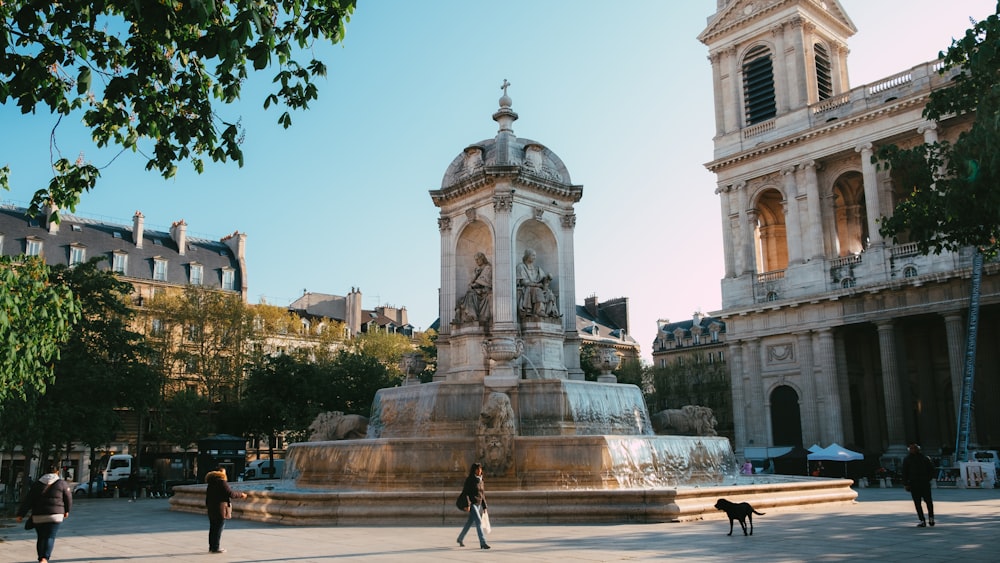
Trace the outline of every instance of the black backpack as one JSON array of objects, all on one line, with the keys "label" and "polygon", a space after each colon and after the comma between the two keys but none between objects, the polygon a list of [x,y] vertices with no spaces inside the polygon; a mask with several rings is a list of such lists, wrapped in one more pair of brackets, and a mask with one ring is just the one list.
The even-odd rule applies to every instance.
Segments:
[{"label": "black backpack", "polygon": [[459,510],[464,511],[468,511],[470,507],[470,501],[468,496],[464,494],[464,490],[458,497],[456,501],[456,505]]}]

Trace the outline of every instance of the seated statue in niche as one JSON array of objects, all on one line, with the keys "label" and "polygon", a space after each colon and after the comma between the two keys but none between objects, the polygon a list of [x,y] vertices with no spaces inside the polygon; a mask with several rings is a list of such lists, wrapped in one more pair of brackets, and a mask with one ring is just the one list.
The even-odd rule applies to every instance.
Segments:
[{"label": "seated statue in niche", "polygon": [[517,302],[518,316],[522,318],[528,317],[551,318],[561,317],[558,307],[558,300],[556,292],[550,286],[552,278],[539,266],[535,262],[537,255],[535,251],[529,248],[525,250],[521,263],[517,265],[516,271],[517,283]]},{"label": "seated statue in niche", "polygon": [[454,322],[459,324],[469,322],[475,322],[488,323],[492,318],[492,266],[483,252],[477,252],[475,256],[476,266],[473,271],[473,275],[467,291],[459,300],[455,308]]}]

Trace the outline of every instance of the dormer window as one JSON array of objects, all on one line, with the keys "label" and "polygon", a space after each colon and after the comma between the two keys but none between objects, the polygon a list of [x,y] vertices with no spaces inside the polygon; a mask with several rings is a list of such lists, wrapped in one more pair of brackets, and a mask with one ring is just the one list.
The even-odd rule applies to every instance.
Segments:
[{"label": "dormer window", "polygon": [[112,271],[117,274],[125,275],[127,270],[128,258],[127,252],[115,251],[112,255]]},{"label": "dormer window", "polygon": [[772,63],[772,57],[770,51],[766,46],[760,45],[750,50],[744,59],[743,66],[743,78],[745,113],[747,125],[759,123],[775,117],[776,113],[775,90]]},{"label": "dormer window", "polygon": [[189,267],[190,268],[189,275],[189,283],[192,285],[203,285],[203,265],[196,263],[191,263]]},{"label": "dormer window", "polygon": [[26,245],[25,254],[28,256],[42,256],[43,246],[42,240],[34,237],[29,237],[26,241]]},{"label": "dormer window", "polygon": [[227,290],[234,290],[235,288],[234,279],[235,281],[235,271],[231,268],[222,268],[222,289]]},{"label": "dormer window", "polygon": [[154,258],[153,271],[153,279],[156,281],[167,281],[167,268],[168,264],[166,260],[161,258]]},{"label": "dormer window", "polygon": [[74,244],[70,246],[69,265],[74,266],[82,263],[86,261],[86,248],[82,245]]}]

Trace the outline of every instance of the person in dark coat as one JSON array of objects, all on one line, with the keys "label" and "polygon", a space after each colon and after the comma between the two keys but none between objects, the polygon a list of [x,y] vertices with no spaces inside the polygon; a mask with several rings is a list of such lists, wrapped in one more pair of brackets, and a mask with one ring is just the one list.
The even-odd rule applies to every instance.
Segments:
[{"label": "person in dark coat", "polygon": [[482,526],[482,516],[487,509],[482,475],[483,471],[481,463],[474,463],[470,468],[469,474],[464,484],[462,493],[468,500],[468,506],[464,509],[470,513],[462,530],[457,539],[459,545],[464,547],[464,538],[471,526],[475,525],[481,549],[491,549],[486,542]]},{"label": "person in dark coat", "polygon": [[210,524],[209,535],[209,552],[214,553],[225,553],[225,549],[220,547],[221,536],[225,523],[221,507],[222,503],[230,503],[233,498],[240,499],[247,497],[246,493],[232,490],[229,486],[225,468],[220,466],[214,471],[209,472],[206,476],[206,508]]},{"label": "person in dark coat", "polygon": [[47,469],[47,473],[34,482],[16,512],[16,519],[19,523],[30,512],[37,538],[36,549],[39,563],[47,563],[52,553],[59,526],[69,515],[72,505],[72,492],[68,484],[60,478],[58,465],[50,464]]},{"label": "person in dark coat", "polygon": [[[930,458],[920,452],[920,445],[913,443],[908,446],[909,455],[904,460],[902,466],[902,476],[904,487],[911,495],[919,520],[918,527],[925,527],[929,521],[930,527],[935,525],[933,502],[931,492],[931,481],[935,476],[935,468]],[[921,502],[926,502],[928,520],[926,523]]]}]

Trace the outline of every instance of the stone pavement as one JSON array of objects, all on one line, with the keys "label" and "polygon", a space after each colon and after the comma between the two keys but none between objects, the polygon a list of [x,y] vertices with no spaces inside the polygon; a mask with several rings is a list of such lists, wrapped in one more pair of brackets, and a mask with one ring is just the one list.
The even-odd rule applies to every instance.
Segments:
[{"label": "stone pavement", "polygon": [[[296,527],[236,520],[227,523],[222,543],[229,551],[223,555],[207,553],[207,519],[203,516],[169,511],[167,500],[84,499],[76,502],[70,518],[62,525],[52,563],[83,562],[232,562],[265,563],[284,561],[300,563],[339,561],[382,562],[435,562],[480,561],[528,563],[532,562],[665,561],[837,561],[848,560],[895,561],[1000,561],[1000,489],[983,490],[935,489],[937,527],[918,528],[910,497],[903,489],[860,489],[858,501],[852,505],[791,511],[773,511],[755,518],[755,536],[727,535],[729,522],[714,514],[712,520],[661,524],[574,525],[530,525],[504,526],[500,516],[494,516],[494,529],[488,540],[493,550],[478,550],[474,530],[461,548],[454,542],[464,518],[457,512],[454,526],[410,527]],[[35,562],[35,535],[7,518],[0,520],[0,562]]]}]

